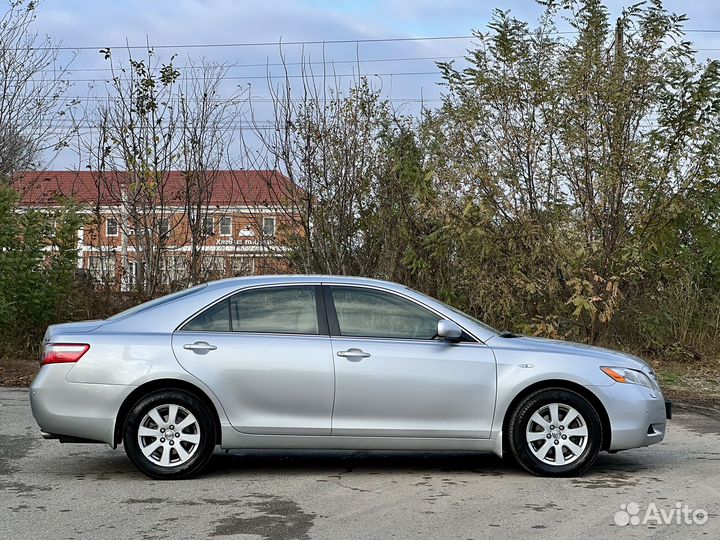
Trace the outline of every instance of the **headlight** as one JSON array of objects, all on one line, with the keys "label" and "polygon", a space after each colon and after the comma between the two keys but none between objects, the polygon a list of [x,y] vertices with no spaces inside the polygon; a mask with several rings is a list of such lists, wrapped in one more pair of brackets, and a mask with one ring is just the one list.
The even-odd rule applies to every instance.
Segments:
[{"label": "headlight", "polygon": [[618,383],[638,384],[646,387],[652,390],[656,389],[654,384],[646,374],[640,371],[628,368],[608,367],[601,367],[600,369],[607,375]]}]

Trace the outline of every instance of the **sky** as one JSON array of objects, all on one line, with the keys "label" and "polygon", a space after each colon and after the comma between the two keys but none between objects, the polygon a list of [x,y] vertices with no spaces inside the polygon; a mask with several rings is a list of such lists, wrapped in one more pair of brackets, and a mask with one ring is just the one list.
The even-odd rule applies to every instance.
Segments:
[{"label": "sky", "polygon": [[[182,65],[187,57],[236,64],[230,71],[233,86],[250,87],[254,96],[267,94],[266,70],[279,75],[281,67],[264,65],[280,62],[278,42],[343,40],[451,36],[469,36],[472,30],[485,28],[494,8],[508,10],[518,18],[534,21],[542,9],[532,0],[370,0],[366,1],[324,0],[43,0],[38,14],[37,29],[65,47],[90,47],[76,52],[63,51],[63,61],[75,54],[69,77],[75,81],[68,94],[82,96],[101,93],[108,66],[98,49],[111,46],[118,56],[125,44],[163,46],[241,43],[272,43],[268,46],[201,47],[192,48],[172,47],[156,49],[161,60],[177,53],[176,65]],[[464,38],[439,40],[291,45],[284,45],[282,50],[288,62],[298,61],[302,55],[312,61],[326,60],[341,77],[358,70],[358,59],[362,73],[367,74],[372,85],[406,112],[417,112],[421,97],[429,106],[438,101],[442,91],[435,62],[439,60],[461,59],[473,40]],[[669,0],[664,3],[669,10],[689,15],[687,28],[697,30],[720,30],[720,3],[716,0]],[[698,48],[719,50],[699,52],[701,57],[720,57],[720,37],[720,33],[692,32],[688,34]],[[67,150],[53,164],[53,168],[64,169],[77,167],[78,157]],[[613,0],[606,2],[615,18],[627,3]],[[297,67],[289,66],[292,75]]]}]

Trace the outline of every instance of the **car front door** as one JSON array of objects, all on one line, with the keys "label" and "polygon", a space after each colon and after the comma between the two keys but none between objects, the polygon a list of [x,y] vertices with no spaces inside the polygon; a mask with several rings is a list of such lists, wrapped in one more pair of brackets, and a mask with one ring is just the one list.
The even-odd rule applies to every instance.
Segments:
[{"label": "car front door", "polygon": [[335,396],[332,420],[332,434],[351,436],[422,437],[489,438],[496,399],[496,368],[494,356],[490,348],[469,336],[461,342],[453,343],[436,338],[437,323],[442,317],[414,300],[391,291],[368,287],[325,284],[324,288],[335,366]]},{"label": "car front door", "polygon": [[245,433],[266,434],[330,435],[334,380],[331,344],[328,333],[320,285],[282,285],[246,289],[215,303],[184,324],[173,336],[173,350],[182,367],[204,382],[218,396],[233,427]]}]

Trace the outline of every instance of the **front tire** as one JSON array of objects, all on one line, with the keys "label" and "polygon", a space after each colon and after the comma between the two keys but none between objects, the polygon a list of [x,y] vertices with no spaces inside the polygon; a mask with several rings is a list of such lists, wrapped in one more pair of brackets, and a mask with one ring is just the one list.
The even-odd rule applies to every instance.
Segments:
[{"label": "front tire", "polygon": [[208,464],[215,446],[215,428],[213,419],[206,405],[192,394],[179,390],[165,390],[151,393],[139,400],[128,413],[123,432],[123,443],[128,458],[139,471],[152,478],[159,479],[183,479],[196,475]]},{"label": "front tire", "polygon": [[582,474],[594,463],[600,450],[603,436],[601,419],[594,406],[583,396],[573,391],[561,388],[551,388],[537,391],[524,398],[513,411],[508,425],[509,433],[508,440],[511,453],[522,467],[534,474],[544,476],[576,476]]}]

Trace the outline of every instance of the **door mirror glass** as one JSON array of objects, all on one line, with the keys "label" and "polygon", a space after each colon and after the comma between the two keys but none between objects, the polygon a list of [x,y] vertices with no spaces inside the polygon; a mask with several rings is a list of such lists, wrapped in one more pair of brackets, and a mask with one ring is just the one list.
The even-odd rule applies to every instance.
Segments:
[{"label": "door mirror glass", "polygon": [[454,322],[446,319],[438,320],[437,327],[437,333],[438,337],[445,339],[451,340],[455,340],[460,338],[462,334],[462,329]]}]

